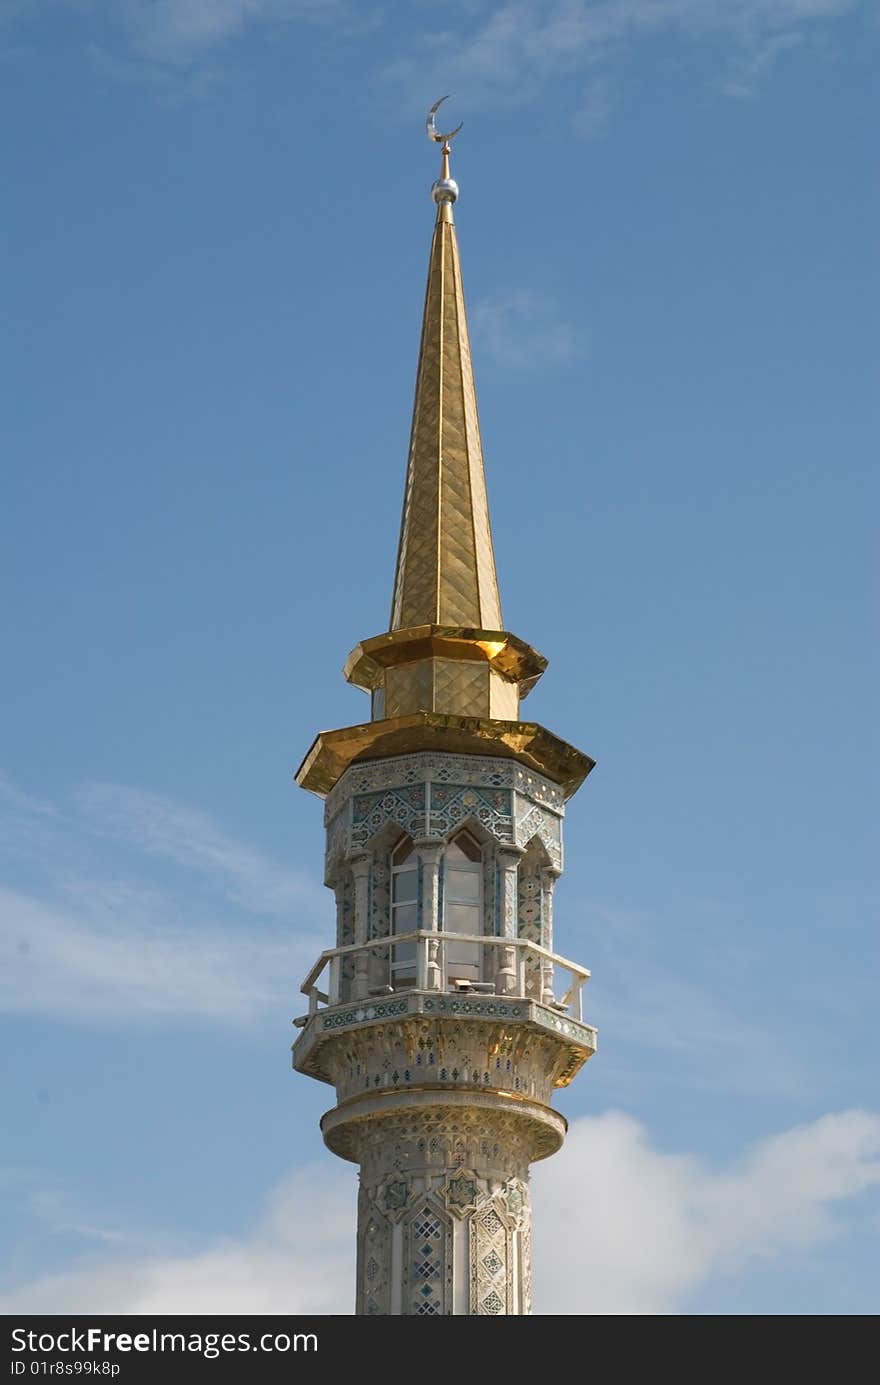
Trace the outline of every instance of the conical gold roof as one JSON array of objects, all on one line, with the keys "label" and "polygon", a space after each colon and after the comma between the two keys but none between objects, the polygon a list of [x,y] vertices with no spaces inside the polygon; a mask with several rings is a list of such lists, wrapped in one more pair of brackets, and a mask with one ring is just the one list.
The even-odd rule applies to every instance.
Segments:
[{"label": "conical gold roof", "polygon": [[503,629],[488,508],[480,434],[457,237],[449,200],[439,204],[430,256],[390,629],[396,630],[429,624],[488,630]]}]

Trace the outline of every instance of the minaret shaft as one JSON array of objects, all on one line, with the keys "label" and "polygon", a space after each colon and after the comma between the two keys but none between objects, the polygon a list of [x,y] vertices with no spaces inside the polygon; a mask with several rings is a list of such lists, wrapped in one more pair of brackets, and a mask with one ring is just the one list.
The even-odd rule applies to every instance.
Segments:
[{"label": "minaret shaft", "polygon": [[365,1138],[358,1204],[357,1314],[369,1315],[519,1315],[531,1312],[531,1212],[529,1194],[529,1147],[513,1139],[503,1117],[486,1112],[458,1119],[451,1127],[447,1113],[439,1106],[429,1122],[396,1117],[372,1130]]}]

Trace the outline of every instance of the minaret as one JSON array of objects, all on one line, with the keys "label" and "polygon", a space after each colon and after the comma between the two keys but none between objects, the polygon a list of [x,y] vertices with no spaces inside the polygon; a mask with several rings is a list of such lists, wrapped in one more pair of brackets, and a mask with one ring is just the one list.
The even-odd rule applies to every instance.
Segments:
[{"label": "minaret", "polygon": [[581,989],[590,973],[553,952],[553,890],[561,869],[564,806],[595,762],[536,723],[521,721],[519,705],[546,668],[546,659],[502,626],[453,206],[459,191],[449,172],[450,140],[434,128],[434,107],[427,132],[442,144],[441,176],[431,189],[437,212],[431,247],[390,629],[359,644],[346,661],[345,676],[372,696],[370,722],[319,735],[297,773],[297,783],[325,798],[326,883],[336,894],[338,935],[302,984],[309,1006],[292,1053],[295,1069],[334,1086],[337,1100],[320,1124],[328,1148],[360,1166],[356,1313],[373,1315],[497,1315],[530,1313],[529,1165],[561,1147],[567,1123],[551,1106],[553,1089],[568,1085],[595,1048],[595,1030],[581,1021]]}]

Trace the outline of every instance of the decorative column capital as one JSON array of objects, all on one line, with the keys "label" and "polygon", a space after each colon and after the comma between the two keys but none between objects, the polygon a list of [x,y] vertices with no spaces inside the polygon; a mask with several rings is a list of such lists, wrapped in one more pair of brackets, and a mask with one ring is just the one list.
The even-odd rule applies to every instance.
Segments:
[{"label": "decorative column capital", "polygon": [[442,839],[433,838],[415,838],[412,845],[425,865],[433,865],[439,862],[445,844]]},{"label": "decorative column capital", "polygon": [[367,853],[356,856],[350,859],[350,868],[355,881],[365,879],[368,877],[372,864],[372,853]]},{"label": "decorative column capital", "polygon": [[523,848],[512,844],[506,844],[496,847],[497,858],[504,869],[516,869],[525,852]]}]

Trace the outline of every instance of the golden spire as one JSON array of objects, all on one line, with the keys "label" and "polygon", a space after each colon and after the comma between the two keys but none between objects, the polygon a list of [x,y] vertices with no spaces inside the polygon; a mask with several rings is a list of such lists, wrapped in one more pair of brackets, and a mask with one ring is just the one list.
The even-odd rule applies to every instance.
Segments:
[{"label": "golden spire", "polygon": [[427,134],[442,145],[441,175],[431,190],[438,209],[432,238],[390,629],[357,644],[343,668],[349,682],[371,693],[371,721],[319,734],[297,773],[298,784],[325,796],[352,763],[434,748],[455,753],[512,757],[556,782],[569,797],[593,767],[592,760],[536,723],[520,721],[520,704],[543,673],[547,660],[525,642],[503,628],[490,526],[458,248],[452,212],[459,190],[449,170],[450,142],[459,131],[437,132],[434,122],[438,101],[428,114]]},{"label": "golden spire", "polygon": [[449,174],[450,139],[457,131],[439,135],[432,124],[436,105],[428,117],[428,134],[442,143],[441,175],[431,191],[438,209],[431,247],[390,628],[396,630],[426,624],[501,631],[502,617],[490,526],[481,443],[458,246],[451,209],[459,190]]}]

